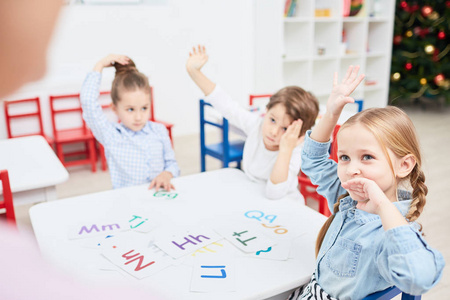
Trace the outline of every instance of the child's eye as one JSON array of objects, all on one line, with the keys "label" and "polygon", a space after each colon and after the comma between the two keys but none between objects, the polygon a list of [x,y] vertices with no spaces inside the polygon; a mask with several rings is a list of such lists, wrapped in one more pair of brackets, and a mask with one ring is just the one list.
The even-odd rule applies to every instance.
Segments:
[{"label": "child's eye", "polygon": [[283,127],[282,130],[285,132],[287,129],[287,127]]},{"label": "child's eye", "polygon": [[271,118],[270,119],[272,123],[275,123],[275,119]]},{"label": "child's eye", "polygon": [[142,110],[142,111],[146,111],[148,108],[147,107],[143,107]]},{"label": "child's eye", "polygon": [[128,108],[127,111],[129,112],[133,112],[135,110],[132,108]]},{"label": "child's eye", "polygon": [[342,161],[348,161],[351,159],[346,155],[342,155],[338,158]]},{"label": "child's eye", "polygon": [[369,155],[364,155],[363,158],[363,160],[369,160],[373,159],[373,156]]}]

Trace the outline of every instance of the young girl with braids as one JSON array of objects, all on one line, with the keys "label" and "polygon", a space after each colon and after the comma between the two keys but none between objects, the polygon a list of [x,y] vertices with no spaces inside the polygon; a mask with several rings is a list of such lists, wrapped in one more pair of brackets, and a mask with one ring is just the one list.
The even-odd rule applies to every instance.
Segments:
[{"label": "young girl with braids", "polygon": [[[138,71],[133,61],[124,55],[111,54],[100,60],[86,78],[82,87],[80,96],[84,119],[98,141],[104,146],[112,182],[114,188],[118,188],[150,182],[149,189],[153,188],[157,189],[162,188],[169,191],[174,188],[170,181],[174,177],[179,176],[179,170],[168,133],[164,125],[149,121],[150,115],[151,96],[148,78]],[[111,91],[112,108],[121,123],[110,122],[104,114],[98,101],[101,79],[102,68],[115,66],[116,72]]]},{"label": "young girl with braids", "polygon": [[[318,187],[317,191],[325,197],[333,214],[325,223],[318,236],[316,248],[317,261],[315,271],[309,284],[296,290],[288,299],[361,299],[370,294],[395,285],[402,291],[414,295],[421,295],[435,285],[441,277],[444,264],[443,256],[437,251],[431,248],[424,239],[420,226],[416,221],[423,209],[427,192],[424,175],[421,169],[421,155],[415,130],[411,121],[403,111],[395,107],[375,108],[367,109],[355,115],[342,125],[337,137],[338,151],[337,151],[338,163],[328,158],[329,139],[345,104],[355,102],[349,95],[363,79],[363,75],[357,76],[359,67],[350,67],[342,83],[338,85],[336,73],[334,77],[333,88],[327,104],[327,112],[313,130],[307,132],[302,153],[302,169]],[[408,182],[412,192],[400,189],[403,181]]]}]

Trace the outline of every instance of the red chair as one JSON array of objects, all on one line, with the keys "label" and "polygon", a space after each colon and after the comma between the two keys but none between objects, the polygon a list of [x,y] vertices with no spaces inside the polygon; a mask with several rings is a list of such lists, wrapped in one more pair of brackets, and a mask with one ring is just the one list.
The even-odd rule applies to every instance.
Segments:
[{"label": "red chair", "polygon": [[254,100],[260,98],[269,98],[269,100],[272,95],[270,94],[264,94],[258,95],[254,94],[250,94],[249,97],[249,105],[252,106],[254,105]]},{"label": "red chair", "polygon": [[154,99],[153,88],[151,85],[150,89],[151,95],[151,112],[150,121],[159,123],[164,125],[168,131],[169,136],[172,143],[173,146],[172,132],[171,131],[173,124],[165,122],[166,121],[156,120],[154,110]]},{"label": "red chair", "polygon": [[2,182],[3,194],[3,198],[0,202],[0,209],[5,209],[6,211],[6,218],[7,224],[11,225],[16,226],[16,221],[13,202],[13,198],[10,186],[9,178],[7,170],[0,170],[0,179]]},{"label": "red chair", "polygon": [[[173,146],[173,143],[172,134],[171,130],[173,126],[173,124],[165,122],[160,120],[156,120],[154,116],[155,116],[154,111],[154,106],[153,87],[150,87],[151,96],[150,117],[150,121],[162,124],[165,126],[168,131],[169,136]],[[99,148],[99,154],[101,161],[101,167],[104,172],[107,168],[107,162],[106,160],[104,146],[99,143],[98,142]],[[102,101],[98,100],[101,102],[101,106],[103,110],[106,110],[111,108],[111,99],[108,100],[104,99],[106,101]],[[103,91],[101,92],[100,93],[100,98],[105,98],[101,96],[103,96],[110,95],[110,91]]]},{"label": "red chair", "polygon": [[[39,97],[27,99],[5,101],[4,104],[5,117],[7,129],[8,138],[20,137],[27,136],[36,135],[40,135],[44,137],[52,148],[54,143],[53,139],[45,134],[43,129],[43,125]],[[24,133],[14,133],[12,128],[14,121],[19,119],[28,121],[31,119],[37,120],[38,129],[35,131]],[[28,129],[33,126],[21,126],[21,128],[26,128]],[[32,107],[31,111],[30,110],[31,106]]]},{"label": "red chair", "polygon": [[[318,212],[328,217],[331,215],[326,198],[317,193],[316,188],[317,190],[317,185],[312,184],[308,176],[306,176],[301,170],[298,177],[298,180],[300,191],[303,196],[305,200],[305,205],[308,198],[318,201],[319,206]],[[336,161],[338,160],[337,155],[337,142],[336,140],[337,134],[340,128],[340,125],[336,125],[333,131],[332,137],[332,142],[330,146],[330,158]]]},{"label": "red chair", "polygon": [[[57,156],[60,159],[64,166],[74,166],[87,164],[91,165],[92,172],[96,172],[96,159],[95,138],[85,123],[82,117],[82,112],[79,99],[79,94],[73,94],[69,95],[49,96],[54,138]],[[79,144],[81,143],[85,145],[85,151],[74,151],[65,153],[62,146],[67,145]],[[77,159],[69,161],[64,160],[66,156],[68,157],[85,156],[81,159]],[[63,129],[59,120],[63,116],[65,121],[64,124],[66,125]],[[68,125],[66,124],[71,123],[70,116],[77,125]]]}]

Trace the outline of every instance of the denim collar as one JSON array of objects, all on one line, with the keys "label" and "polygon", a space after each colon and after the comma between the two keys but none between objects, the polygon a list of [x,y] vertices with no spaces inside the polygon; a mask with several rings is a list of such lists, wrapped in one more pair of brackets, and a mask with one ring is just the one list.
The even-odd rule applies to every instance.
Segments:
[{"label": "denim collar", "polygon": [[[371,221],[380,219],[379,215],[369,213],[362,210],[356,208],[357,201],[353,200],[350,196],[348,196],[340,200],[339,210],[345,218],[351,218],[355,219],[355,222],[359,224],[363,224]],[[401,214],[405,217],[409,209],[411,201],[411,193],[403,190],[397,190],[398,197],[398,201],[393,203],[397,208]]]}]

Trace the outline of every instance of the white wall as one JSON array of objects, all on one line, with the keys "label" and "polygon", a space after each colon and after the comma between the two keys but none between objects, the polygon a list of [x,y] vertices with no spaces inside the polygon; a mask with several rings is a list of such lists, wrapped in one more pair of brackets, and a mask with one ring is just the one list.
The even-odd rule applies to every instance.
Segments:
[{"label": "white wall", "polygon": [[[203,71],[214,81],[218,82],[237,100],[243,104],[247,103],[248,94],[253,92],[254,76],[254,0],[161,0],[162,5],[69,5],[64,7],[48,54],[48,72],[43,80],[24,86],[21,90],[5,99],[18,99],[30,96],[40,96],[44,120],[44,131],[51,136],[52,132],[48,102],[48,95],[78,92],[86,74],[98,60],[110,53],[126,54],[134,60],[139,70],[149,76],[155,95],[155,115],[159,119],[174,123],[173,134],[177,136],[199,132],[198,107],[198,99],[203,96],[200,91],[193,83],[185,70],[185,63],[192,46],[200,43],[206,45],[210,59]],[[108,68],[104,73],[102,85],[105,90],[110,88],[114,73],[112,68]],[[0,115],[0,138],[7,137],[3,111]]]}]

